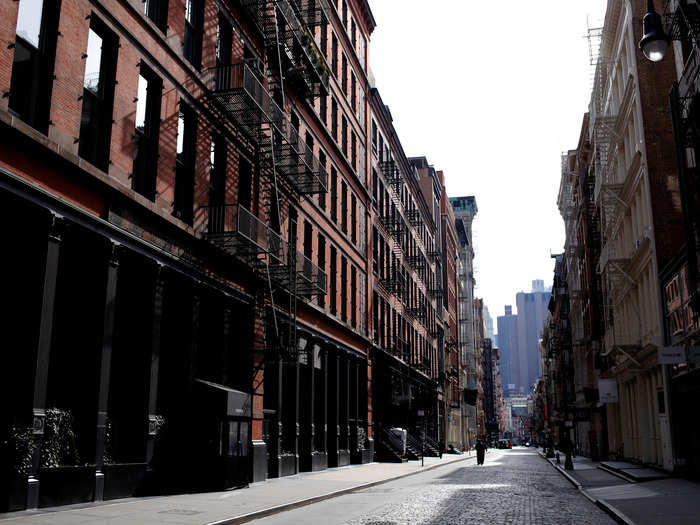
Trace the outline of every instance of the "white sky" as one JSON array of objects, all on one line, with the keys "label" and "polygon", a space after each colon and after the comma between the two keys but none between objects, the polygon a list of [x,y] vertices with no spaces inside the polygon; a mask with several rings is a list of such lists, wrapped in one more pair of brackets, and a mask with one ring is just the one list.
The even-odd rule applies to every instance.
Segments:
[{"label": "white sky", "polygon": [[493,318],[504,314],[504,304],[514,304],[517,291],[529,291],[533,279],[542,279],[551,286],[554,264],[549,254],[563,251],[564,227],[556,205],[559,184],[561,152],[577,147],[582,117],[587,110],[591,86],[587,35],[587,19],[594,27],[602,21],[607,0],[429,0],[369,0],[378,25],[372,37],[371,64],[383,101],[390,107],[398,134],[408,156],[426,156],[436,169],[445,171],[448,196],[475,195],[479,210],[475,223],[477,296],[484,298]]}]

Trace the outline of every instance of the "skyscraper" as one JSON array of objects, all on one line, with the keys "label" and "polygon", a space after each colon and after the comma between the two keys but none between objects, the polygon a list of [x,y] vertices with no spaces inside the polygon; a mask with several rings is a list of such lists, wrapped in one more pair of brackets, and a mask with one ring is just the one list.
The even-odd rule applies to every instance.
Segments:
[{"label": "skyscraper", "polygon": [[513,378],[517,391],[524,394],[528,393],[541,374],[538,344],[541,336],[548,305],[552,292],[545,292],[543,281],[533,281],[533,285],[540,291],[534,290],[530,293],[521,292],[516,295],[518,336],[517,352],[513,358],[517,363],[514,368],[518,373]]},{"label": "skyscraper", "polygon": [[498,339],[498,347],[501,353],[500,370],[504,393],[508,396],[515,391],[515,384],[516,370],[514,367],[513,358],[517,353],[517,343],[518,345],[517,328],[518,317],[512,313],[512,305],[505,305],[505,315],[497,317]]}]

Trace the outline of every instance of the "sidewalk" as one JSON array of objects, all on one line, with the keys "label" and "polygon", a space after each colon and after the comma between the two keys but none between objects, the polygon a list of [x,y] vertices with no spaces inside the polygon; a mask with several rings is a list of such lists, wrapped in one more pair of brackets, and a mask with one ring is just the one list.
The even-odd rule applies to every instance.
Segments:
[{"label": "sidewalk", "polygon": [[144,525],[218,525],[243,523],[266,516],[404,477],[431,470],[438,467],[475,459],[475,455],[446,455],[441,458],[425,458],[425,466],[421,467],[421,461],[410,461],[406,463],[374,463],[337,468],[270,480],[254,484],[248,488],[224,492],[189,494],[163,497],[133,498],[73,506],[51,508],[0,515],[0,524],[5,525],[131,525],[135,524]]},{"label": "sidewalk", "polygon": [[[564,455],[561,453],[561,465],[556,465],[556,459],[549,459],[550,463],[572,482],[588,499],[597,504],[621,523],[644,525],[648,524],[661,525],[667,524],[672,525],[697,524],[700,520],[700,484],[677,478],[669,478],[643,482],[627,481],[633,479],[629,473],[636,470],[650,472],[650,469],[640,469],[633,465],[621,463],[611,464],[616,468],[608,470],[601,468],[601,464],[582,457],[574,458],[574,471],[564,471]],[[648,479],[646,476],[638,479]]]}]

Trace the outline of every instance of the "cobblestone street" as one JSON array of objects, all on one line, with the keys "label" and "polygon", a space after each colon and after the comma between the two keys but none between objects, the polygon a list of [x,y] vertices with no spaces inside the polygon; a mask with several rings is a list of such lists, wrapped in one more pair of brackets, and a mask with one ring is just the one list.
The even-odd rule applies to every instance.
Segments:
[{"label": "cobblestone street", "polygon": [[357,492],[353,494],[257,521],[258,525],[301,523],[312,523],[354,525],[388,525],[517,524],[576,524],[587,525],[615,523],[606,514],[583,496],[531,448],[517,448],[512,450],[491,450],[487,455],[485,465],[479,468],[474,462],[460,463],[455,467],[446,467],[430,472]]}]

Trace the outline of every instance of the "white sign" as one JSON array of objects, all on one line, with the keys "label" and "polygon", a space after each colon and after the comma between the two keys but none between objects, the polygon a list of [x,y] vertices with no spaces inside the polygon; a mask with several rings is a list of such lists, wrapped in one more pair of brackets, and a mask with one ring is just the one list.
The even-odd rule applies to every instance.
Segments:
[{"label": "white sign", "polygon": [[686,362],[686,355],[685,348],[677,346],[671,347],[660,347],[658,350],[658,360],[659,364],[665,365],[669,365],[682,364]]},{"label": "white sign", "polygon": [[618,402],[618,397],[617,380],[613,378],[613,379],[598,379],[599,400],[601,404],[608,403],[613,403]]}]

